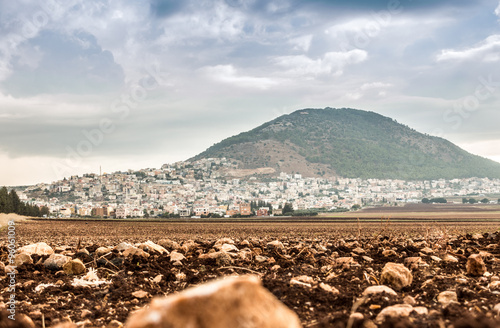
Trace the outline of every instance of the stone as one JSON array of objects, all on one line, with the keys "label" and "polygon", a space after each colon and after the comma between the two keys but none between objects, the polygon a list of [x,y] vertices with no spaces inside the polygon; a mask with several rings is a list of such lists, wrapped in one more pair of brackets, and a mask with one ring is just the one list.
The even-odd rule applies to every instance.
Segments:
[{"label": "stone", "polygon": [[80,259],[74,259],[70,261],[63,265],[63,269],[66,274],[69,275],[77,275],[85,273],[86,271],[85,265],[83,263]]},{"label": "stone", "polygon": [[421,249],[421,252],[425,254],[429,254],[428,255],[435,253],[434,252],[431,248],[427,247],[423,247],[425,248]]},{"label": "stone", "polygon": [[402,264],[393,263],[391,262],[387,262],[382,271],[381,276],[380,282],[383,284],[387,284],[398,290],[411,285],[413,277],[409,269]]},{"label": "stone", "polygon": [[158,284],[162,281],[163,275],[161,274],[157,275],[153,280],[153,282],[157,283]]},{"label": "stone", "polygon": [[108,247],[100,247],[96,249],[95,253],[97,256],[101,256],[106,254],[112,251],[112,248]]},{"label": "stone", "polygon": [[376,286],[372,286],[368,287],[363,291],[362,295],[367,296],[375,294],[378,294],[385,293],[392,296],[397,296],[397,293],[391,288],[387,286],[383,285],[378,285]]},{"label": "stone", "polygon": [[20,266],[24,264],[33,264],[33,260],[29,254],[23,253],[18,253],[20,254],[16,254],[14,262],[15,267],[16,266]]},{"label": "stone", "polygon": [[339,290],[338,289],[334,287],[324,283],[320,283],[319,286],[323,290],[333,294],[334,295],[340,294]]},{"label": "stone", "polygon": [[25,246],[21,247],[18,251],[18,253],[22,253],[30,255],[49,255],[54,254],[54,251],[50,246],[43,242],[39,242],[39,243],[32,244]]},{"label": "stone", "polygon": [[175,328],[189,327],[194,328],[223,328],[246,327],[275,328],[297,328],[301,327],[298,316],[278,300],[275,296],[262,286],[258,277],[254,276],[240,276],[212,282],[193,288],[185,290],[177,294],[162,298],[154,298],[149,307],[138,311],[131,315],[125,324],[126,328],[160,328],[164,327]]},{"label": "stone", "polygon": [[494,314],[499,315],[500,315],[500,303],[496,304],[493,308],[493,310]]},{"label": "stone", "polygon": [[137,291],[136,291],[132,293],[132,297],[133,296],[137,298],[144,298],[148,297],[149,293],[145,291],[141,290]]},{"label": "stone", "polygon": [[362,256],[362,259],[367,262],[369,263],[373,262],[373,259],[367,256]]},{"label": "stone", "polygon": [[192,240],[188,240],[184,242],[180,248],[184,253],[187,253],[193,250],[199,246],[199,245]]},{"label": "stone", "polygon": [[489,284],[489,288],[492,289],[498,289],[496,290],[500,289],[500,281],[496,280],[494,281],[493,281]]},{"label": "stone", "polygon": [[266,246],[268,251],[274,251],[272,250],[280,251],[284,250],[284,245],[278,240],[274,240],[274,241],[267,243],[267,245]]},{"label": "stone", "polygon": [[397,256],[397,254],[394,250],[390,249],[389,249],[382,251],[382,255],[385,257]]},{"label": "stone", "polygon": [[456,292],[452,291],[444,291],[439,294],[437,298],[438,302],[444,307],[445,307],[454,302],[456,303],[459,301],[458,300]]},{"label": "stone", "polygon": [[419,315],[427,316],[429,313],[428,309],[426,307],[422,306],[417,306],[419,307],[415,307],[414,306],[413,311]]},{"label": "stone", "polygon": [[427,266],[427,262],[423,261],[421,257],[409,257],[404,260],[405,265],[411,270],[415,270],[419,268],[421,266]]},{"label": "stone", "polygon": [[230,252],[232,251],[237,252],[239,251],[237,247],[232,244],[223,244],[220,249],[221,251],[226,252]]},{"label": "stone", "polygon": [[265,256],[264,256],[259,255],[255,256],[255,261],[259,263],[262,263],[267,261],[269,259]]},{"label": "stone", "polygon": [[486,266],[480,254],[472,254],[468,258],[466,266],[467,274],[473,276],[482,276],[486,271]]},{"label": "stone", "polygon": [[122,328],[124,327],[123,323],[117,320],[113,320],[111,321],[110,321],[108,325],[107,324],[106,328]]},{"label": "stone", "polygon": [[174,250],[176,250],[180,248],[180,245],[176,242],[169,239],[162,239],[157,243],[161,246],[167,249]]},{"label": "stone", "polygon": [[430,256],[431,259],[436,262],[441,262],[442,260],[442,259],[434,255]]},{"label": "stone", "polygon": [[444,262],[453,263],[457,263],[459,262],[457,258],[449,254],[445,254],[442,258],[442,259]]},{"label": "stone", "polygon": [[404,304],[408,304],[412,306],[416,305],[416,300],[412,296],[408,295],[406,296],[405,296],[403,300]]},{"label": "stone", "polygon": [[150,257],[150,254],[139,248],[133,246],[129,248],[128,248],[122,252],[123,256],[128,257],[137,256],[141,257],[146,258]]},{"label": "stone", "polygon": [[361,321],[364,320],[364,315],[362,313],[358,312],[355,312],[350,315],[349,320],[357,321]]},{"label": "stone", "polygon": [[5,275],[6,273],[6,268],[4,263],[0,261],[0,273],[1,275]]},{"label": "stone", "polygon": [[118,251],[122,252],[130,248],[135,247],[131,244],[126,242],[121,242],[123,243],[118,244],[114,249]]},{"label": "stone", "polygon": [[81,318],[85,318],[90,317],[92,316],[92,312],[86,309],[83,309],[81,312]]},{"label": "stone", "polygon": [[383,323],[386,319],[391,318],[395,318],[408,317],[413,310],[413,306],[406,304],[396,304],[398,305],[389,306],[383,309],[377,316],[375,320],[375,322],[379,324]]},{"label": "stone", "polygon": [[353,257],[340,257],[335,259],[335,267],[342,267],[343,269],[347,269],[351,267],[351,266],[355,266],[359,265],[354,259]]},{"label": "stone", "polygon": [[352,252],[359,255],[364,254],[367,252],[363,249],[359,247],[356,247],[356,248],[352,250]]},{"label": "stone", "polygon": [[143,250],[147,248],[149,252],[153,251],[158,253],[161,254],[169,254],[169,251],[162,246],[159,245],[149,240],[145,242],[138,245],[139,248],[143,249]]},{"label": "stone", "polygon": [[181,261],[185,259],[185,256],[182,254],[174,250],[170,254],[170,261],[172,262]]},{"label": "stone", "polygon": [[216,264],[219,266],[226,266],[231,265],[233,261],[228,253],[223,251],[219,251],[221,252],[217,252],[218,254],[215,259],[216,259]]},{"label": "stone", "polygon": [[59,254],[53,254],[51,255],[45,260],[44,265],[47,269],[55,271],[61,270],[65,264],[71,260],[71,258],[67,256]]}]

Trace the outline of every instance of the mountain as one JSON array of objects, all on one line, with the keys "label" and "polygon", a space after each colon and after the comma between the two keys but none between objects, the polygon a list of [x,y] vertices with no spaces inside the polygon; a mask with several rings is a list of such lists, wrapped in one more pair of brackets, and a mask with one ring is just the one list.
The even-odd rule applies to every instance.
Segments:
[{"label": "mountain", "polygon": [[266,173],[293,172],[307,176],[325,176],[334,175],[342,177],[418,180],[443,178],[448,179],[472,177],[500,178],[500,163],[471,154],[444,139],[420,133],[385,116],[372,112],[346,108],[337,109],[327,108],[323,109],[303,109],[281,116],[254,129],[223,140],[190,160],[227,157],[235,161],[240,169],[267,169]]}]

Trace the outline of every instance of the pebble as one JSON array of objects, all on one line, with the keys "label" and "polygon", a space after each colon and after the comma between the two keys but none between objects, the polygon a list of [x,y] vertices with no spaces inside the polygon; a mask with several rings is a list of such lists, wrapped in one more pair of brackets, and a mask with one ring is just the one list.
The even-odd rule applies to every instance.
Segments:
[{"label": "pebble", "polygon": [[180,245],[176,242],[169,239],[162,239],[157,243],[161,246],[167,249],[174,250],[176,250],[180,248]]},{"label": "pebble", "polygon": [[406,304],[396,304],[398,305],[389,306],[383,309],[377,316],[375,320],[376,323],[380,324],[384,322],[387,318],[406,317],[408,317],[413,310],[413,306]]},{"label": "pebble", "polygon": [[240,250],[237,247],[232,244],[223,244],[220,249],[221,251],[226,252],[230,252],[232,251],[237,252]]},{"label": "pebble", "polygon": [[267,261],[268,258],[265,256],[258,255],[256,256],[255,257],[255,261],[261,263]]},{"label": "pebble", "polygon": [[366,296],[371,295],[385,293],[389,295],[396,296],[397,296],[397,293],[391,288],[387,286],[383,285],[378,285],[376,286],[372,286],[368,287],[363,291],[362,295]]},{"label": "pebble", "polygon": [[24,253],[30,255],[49,255],[54,254],[54,251],[50,246],[43,242],[39,242],[39,243],[32,244],[22,247],[17,251],[20,253]]},{"label": "pebble", "polygon": [[185,256],[182,254],[174,250],[170,254],[170,261],[173,262],[177,261],[181,261],[185,259]]},{"label": "pebble", "polygon": [[149,240],[145,242],[138,245],[138,247],[144,250],[146,248],[149,250],[151,250],[160,254],[167,254],[170,252],[162,246],[161,246]]},{"label": "pebble", "polygon": [[322,289],[328,292],[333,294],[334,295],[340,294],[340,291],[336,288],[327,284],[323,283],[320,283],[319,286]]},{"label": "pebble", "polygon": [[145,291],[141,290],[137,291],[136,291],[132,293],[132,297],[133,296],[137,298],[144,298],[148,297],[149,293]]},{"label": "pebble", "polygon": [[117,320],[113,320],[105,327],[108,328],[122,328],[124,326],[123,323]]},{"label": "pebble", "polygon": [[404,265],[390,262],[387,262],[382,271],[381,276],[380,282],[384,284],[386,283],[390,285],[394,288],[398,290],[411,285],[413,277],[410,271]]},{"label": "pebble", "polygon": [[114,249],[121,252],[133,247],[135,247],[131,244],[126,242],[121,242],[123,243],[118,244]]},{"label": "pebble", "polygon": [[80,259],[74,259],[70,261],[63,265],[63,269],[66,274],[69,275],[77,275],[85,273],[86,271],[85,265],[83,263]]},{"label": "pebble", "polygon": [[470,255],[467,261],[466,267],[467,273],[468,275],[477,276],[482,276],[486,271],[486,266],[480,254],[473,254],[471,255]]},{"label": "pebble", "polygon": [[96,249],[95,253],[97,256],[101,256],[106,254],[112,251],[112,248],[108,247],[100,247]]},{"label": "pebble", "polygon": [[146,258],[150,257],[150,254],[139,248],[132,246],[123,251],[123,256],[126,257],[138,256],[141,257]]},{"label": "pebble", "polygon": [[255,276],[241,276],[220,280],[189,289],[165,298],[157,298],[152,301],[149,307],[138,311],[131,315],[124,325],[129,328],[159,328],[163,327],[178,328],[184,327],[199,328],[223,328],[246,327],[275,328],[298,328],[302,326],[297,315],[283,304],[277,298],[261,285],[259,278]]},{"label": "pebble", "polygon": [[453,263],[457,263],[459,262],[457,258],[449,254],[445,254],[442,258],[442,259],[444,262]]},{"label": "pebble", "polygon": [[52,255],[51,255],[45,260],[44,265],[47,269],[55,271],[57,270],[61,270],[64,265],[71,260],[71,258],[67,256],[53,253]]},{"label": "pebble", "polygon": [[438,302],[444,307],[445,307],[454,302],[458,302],[458,300],[456,292],[452,291],[444,291],[439,294],[437,298]]},{"label": "pebble", "polygon": [[33,264],[33,260],[31,256],[29,254],[23,253],[18,253],[20,254],[16,254],[14,262],[15,267],[16,266],[20,266],[24,264]]},{"label": "pebble", "polygon": [[403,302],[406,304],[408,304],[412,306],[416,305],[416,301],[412,296],[408,295],[404,297]]}]

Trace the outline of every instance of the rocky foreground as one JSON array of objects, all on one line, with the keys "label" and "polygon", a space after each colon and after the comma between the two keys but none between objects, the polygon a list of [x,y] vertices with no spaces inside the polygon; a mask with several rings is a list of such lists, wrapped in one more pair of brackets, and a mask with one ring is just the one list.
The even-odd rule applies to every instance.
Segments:
[{"label": "rocky foreground", "polygon": [[[255,283],[244,293],[245,301],[239,312],[227,312],[227,316],[263,313],[255,308],[263,302],[255,296],[267,293],[291,309],[287,327],[296,327],[293,319],[296,313],[303,327],[500,327],[500,233],[486,233],[471,235],[424,237],[410,239],[380,235],[372,238],[332,239],[283,238],[279,240],[260,238],[239,239],[223,238],[211,240],[179,240],[163,239],[132,244],[125,241],[114,245],[49,245],[50,241],[30,244],[18,249],[11,263],[6,242],[0,248],[0,281],[1,285],[0,308],[4,309],[0,322],[0,327],[49,327],[63,324],[69,327],[142,327],[129,321],[131,314],[149,304],[154,297],[165,297],[223,276],[250,275]],[[9,286],[13,275],[15,271],[15,322],[9,319],[11,307]],[[219,298],[216,304],[223,304],[225,298],[216,293]],[[268,290],[259,292],[260,283]],[[198,327],[217,327],[199,323]],[[176,313],[186,312],[181,308]],[[250,326],[241,322],[241,327]]]}]

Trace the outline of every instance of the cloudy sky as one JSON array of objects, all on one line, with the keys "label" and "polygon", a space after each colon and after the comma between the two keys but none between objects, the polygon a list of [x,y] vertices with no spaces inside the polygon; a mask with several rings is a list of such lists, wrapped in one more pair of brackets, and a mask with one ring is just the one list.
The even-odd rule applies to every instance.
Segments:
[{"label": "cloudy sky", "polygon": [[136,1],[98,0],[92,1],[76,0],[18,1],[0,0],[0,173],[0,185],[19,185],[53,181],[66,176],[98,171],[101,165],[104,172],[152,167],[189,158],[224,138],[252,128],[281,115],[303,108],[348,107],[373,111],[393,118],[421,132],[444,137],[473,153],[500,161],[500,5],[498,0],[365,0],[361,1],[279,0],[274,1],[254,0],[148,0]]}]

